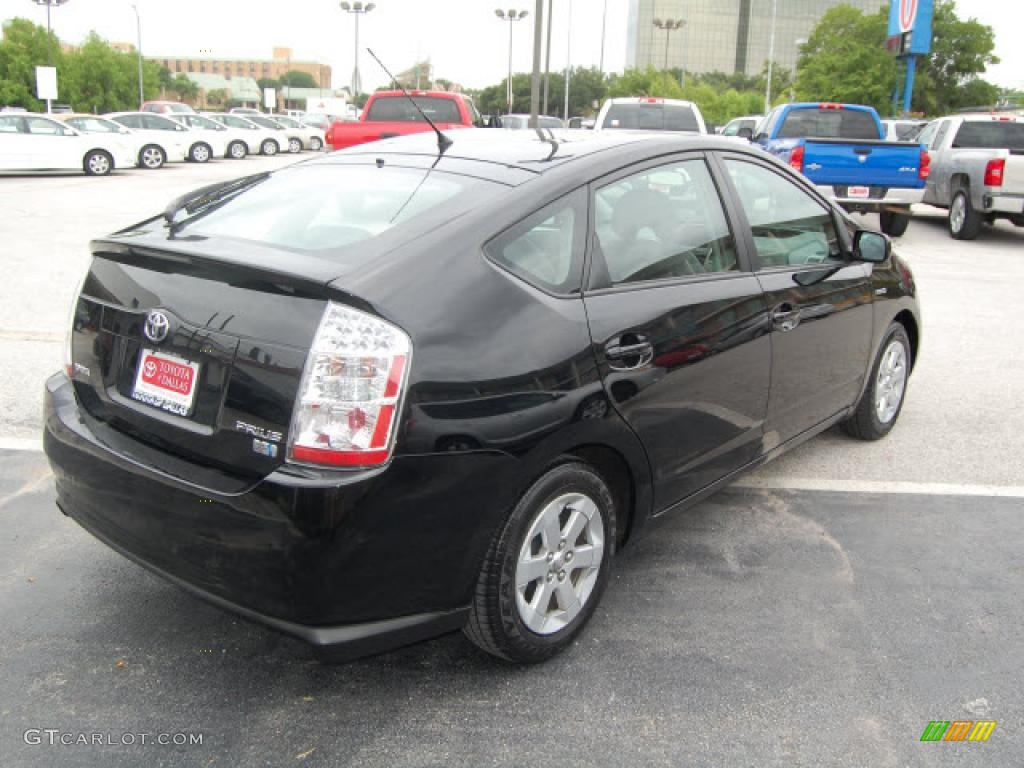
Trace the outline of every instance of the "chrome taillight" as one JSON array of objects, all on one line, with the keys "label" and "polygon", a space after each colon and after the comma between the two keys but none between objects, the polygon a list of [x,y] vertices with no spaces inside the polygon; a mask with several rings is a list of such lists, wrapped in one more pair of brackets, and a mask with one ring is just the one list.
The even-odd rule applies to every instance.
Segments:
[{"label": "chrome taillight", "polygon": [[405,389],[412,349],[410,339],[401,329],[377,317],[335,302],[328,302],[307,359],[292,420],[287,457],[294,462],[333,466],[364,467],[382,465],[390,459],[394,444],[400,401]]}]

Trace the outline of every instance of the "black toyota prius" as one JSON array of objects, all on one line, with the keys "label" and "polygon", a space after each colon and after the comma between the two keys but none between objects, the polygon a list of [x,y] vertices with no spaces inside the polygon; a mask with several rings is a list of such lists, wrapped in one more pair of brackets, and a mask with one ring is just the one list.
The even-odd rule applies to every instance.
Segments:
[{"label": "black toyota prius", "polygon": [[796,173],[758,149],[715,137],[461,130],[439,145],[432,133],[383,141],[197,191],[172,202],[164,213],[91,243],[92,262],[74,304],[64,369],[46,384],[45,448],[55,474],[59,509],[109,546],[207,600],[309,642],[331,659],[353,658],[458,629],[491,654],[515,661],[543,661],[568,645],[594,612],[618,553],[653,517],[691,505],[746,471],[839,422],[858,439],[880,439],[895,426],[918,350],[920,326],[913,276],[882,235],[860,228]]}]

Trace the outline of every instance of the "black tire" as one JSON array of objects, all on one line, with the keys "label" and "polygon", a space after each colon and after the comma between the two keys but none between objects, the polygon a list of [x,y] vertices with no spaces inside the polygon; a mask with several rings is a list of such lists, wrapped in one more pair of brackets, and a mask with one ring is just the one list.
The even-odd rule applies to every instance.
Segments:
[{"label": "black tire", "polygon": [[899,237],[905,234],[911,219],[910,212],[900,213],[884,210],[880,212],[880,224],[882,232],[891,237]]},{"label": "black tire", "polygon": [[98,176],[106,176],[110,174],[114,167],[114,161],[111,155],[107,152],[103,150],[90,150],[85,156],[83,160],[83,170],[87,175]]},{"label": "black tire", "polygon": [[202,142],[198,142],[190,148],[189,155],[190,161],[202,164],[208,162],[213,156],[212,148],[208,145]]},{"label": "black tire", "polygon": [[1010,217],[1011,222],[1017,227],[1024,227],[1024,214],[1019,215],[1015,215]]},{"label": "black tire", "polygon": [[[553,467],[535,482],[519,501],[501,530],[496,534],[484,561],[464,632],[472,642],[486,652],[509,661],[535,663],[549,659],[570,644],[591,617],[607,583],[617,540],[617,512],[614,499],[605,482],[589,465],[573,461]],[[527,626],[517,602],[516,571],[520,553],[528,545],[526,538],[544,510],[566,494],[579,494],[591,500],[600,516],[603,530],[603,549],[590,591],[582,597],[581,605],[572,620],[550,633],[538,633]],[[561,590],[563,586],[576,591],[590,572],[578,565],[569,567],[574,551],[582,553],[588,542],[579,543],[583,533],[574,542],[564,538],[556,548],[557,558],[552,562],[553,551],[544,556],[547,562],[539,561],[545,546],[541,540],[543,533],[537,533],[529,545],[541,544],[536,556],[542,568],[551,568],[545,577],[532,582],[533,589],[549,590],[535,596],[539,604],[549,594],[545,613],[549,612],[552,603],[561,603],[560,595],[550,590]],[[574,507],[567,505],[557,514],[568,518],[559,534],[564,534],[571,522]],[[589,525],[586,532],[593,534]]]},{"label": "black tire", "polygon": [[261,154],[268,156],[273,156],[277,154],[279,149],[277,142],[272,139],[266,139],[261,145]]},{"label": "black tire", "polygon": [[320,138],[316,137],[312,137],[310,141],[311,150],[317,152],[323,149],[323,142]]},{"label": "black tire", "polygon": [[289,153],[298,153],[302,151],[303,147],[301,140],[297,138],[290,138],[288,144],[288,149]]},{"label": "black tire", "polygon": [[[948,215],[948,226],[951,237],[960,240],[974,240],[981,232],[984,222],[980,214],[973,209],[969,189],[965,187],[960,187],[956,191],[951,202]],[[963,208],[963,219],[961,224],[957,213],[961,204]]]},{"label": "black tire", "polygon": [[[863,440],[878,440],[889,433],[899,418],[906,395],[906,386],[912,364],[912,352],[909,338],[902,324],[894,322],[888,328],[871,370],[869,382],[854,412],[842,425],[845,431],[853,437]],[[887,421],[882,421],[875,404],[879,394],[879,369],[886,354],[892,344],[899,344],[903,346],[904,371],[903,386],[895,412]]]},{"label": "black tire", "polygon": [[155,170],[163,167],[166,163],[166,154],[162,148],[156,145],[146,145],[140,149],[138,160],[139,167],[151,170]]},{"label": "black tire", "polygon": [[247,145],[241,141],[232,141],[228,148],[227,155],[233,159],[244,159],[248,153]]}]

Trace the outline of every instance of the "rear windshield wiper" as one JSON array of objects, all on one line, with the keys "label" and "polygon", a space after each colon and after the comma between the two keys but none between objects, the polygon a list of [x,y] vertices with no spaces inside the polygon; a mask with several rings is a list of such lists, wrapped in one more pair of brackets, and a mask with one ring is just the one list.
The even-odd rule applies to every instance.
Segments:
[{"label": "rear windshield wiper", "polygon": [[[227,182],[221,182],[203,187],[172,200],[164,211],[163,216],[172,235],[183,225],[198,215],[212,210],[241,192],[252,187],[268,178],[272,173],[268,171]],[[178,217],[183,210],[187,216]]]}]

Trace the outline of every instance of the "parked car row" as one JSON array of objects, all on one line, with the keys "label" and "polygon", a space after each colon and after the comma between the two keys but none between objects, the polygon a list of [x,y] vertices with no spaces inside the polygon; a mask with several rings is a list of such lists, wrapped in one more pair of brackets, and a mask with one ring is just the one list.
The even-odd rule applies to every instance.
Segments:
[{"label": "parked car row", "polygon": [[24,112],[0,113],[0,171],[80,170],[89,175],[107,175],[113,171],[136,167],[153,170],[172,162],[205,163],[215,158],[242,159],[249,154],[275,155],[282,152],[320,151],[324,145],[323,129],[291,117],[250,114],[199,113],[168,108],[158,111],[152,106],[165,103],[145,103],[143,111],[110,113],[102,116],[72,112],[46,115]]}]

